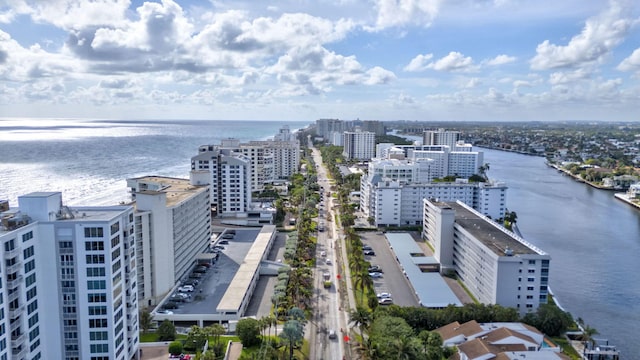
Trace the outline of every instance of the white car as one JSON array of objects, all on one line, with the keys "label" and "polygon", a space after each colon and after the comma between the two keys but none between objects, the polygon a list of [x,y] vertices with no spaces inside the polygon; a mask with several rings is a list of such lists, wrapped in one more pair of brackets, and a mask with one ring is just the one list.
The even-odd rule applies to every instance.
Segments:
[{"label": "white car", "polygon": [[384,276],[380,273],[376,272],[370,272],[369,275],[371,278],[381,278]]},{"label": "white car", "polygon": [[194,291],[194,287],[191,285],[184,285],[178,288],[179,293],[180,292],[192,292]]},{"label": "white car", "polygon": [[390,298],[382,298],[384,299],[380,299],[379,302],[380,305],[388,305],[393,304],[393,300]]},{"label": "white car", "polygon": [[384,292],[382,293],[378,293],[377,296],[378,299],[391,298],[391,294],[389,293]]},{"label": "white car", "polygon": [[167,310],[159,310],[155,313],[160,314],[170,315],[174,314],[173,311]]},{"label": "white car", "polygon": [[326,262],[327,265],[331,265],[332,264],[332,260],[329,258],[327,258],[325,262]]},{"label": "white car", "polygon": [[323,257],[326,257],[327,255],[325,251],[321,251],[320,255]]}]

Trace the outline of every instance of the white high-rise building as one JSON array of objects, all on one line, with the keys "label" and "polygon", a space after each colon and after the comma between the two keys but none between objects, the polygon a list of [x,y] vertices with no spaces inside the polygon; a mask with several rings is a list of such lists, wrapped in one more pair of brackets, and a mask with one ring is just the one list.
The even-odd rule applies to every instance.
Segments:
[{"label": "white high-rise building", "polygon": [[471,183],[467,181],[459,180],[455,182],[425,182],[409,183],[398,179],[392,180],[388,178],[386,180],[379,176],[375,176],[372,178],[362,177],[361,184],[360,207],[366,217],[371,218],[376,226],[394,226],[421,225],[423,220],[422,199],[438,199],[442,201],[461,201],[485,215],[495,219],[503,218],[506,211],[506,199],[507,187],[504,183],[494,182],[479,182]]},{"label": "white high-rise building", "polygon": [[453,149],[460,139],[460,131],[447,131],[444,129],[438,129],[437,131],[431,130],[424,131],[423,136],[423,145],[444,145],[448,146]]},{"label": "white high-rise building", "polygon": [[227,149],[221,149],[216,146],[208,145],[199,147],[199,154],[191,158],[191,171],[190,176],[192,184],[201,185],[210,184],[211,207],[219,216],[233,216],[246,213],[250,207],[251,201],[251,160],[246,156]]},{"label": "white high-rise building", "polygon": [[498,304],[502,306],[517,308],[521,314],[535,311],[541,304],[546,304],[548,293],[550,256],[518,236],[502,227],[461,202],[441,202],[425,199],[422,237],[434,247],[434,256],[440,263],[442,273],[454,271],[459,279],[478,301],[487,304]]},{"label": "white high-rise building", "polygon": [[344,132],[343,143],[343,154],[347,159],[370,160],[375,156],[375,133],[371,132]]},{"label": "white high-rise building", "polygon": [[210,242],[211,234],[211,221],[210,190],[208,185],[193,185],[189,180],[155,176],[127,179],[127,184],[135,201],[135,209],[134,218],[138,255],[137,271],[138,295],[139,302],[142,307],[156,305],[191,269],[198,254],[203,253]]},{"label": "white high-rise building", "polygon": [[18,197],[18,209],[9,209],[6,205],[0,206],[1,225],[0,232],[4,260],[0,266],[2,278],[0,313],[0,359],[32,359],[105,360],[109,359],[126,360],[138,358],[139,336],[136,271],[136,245],[133,221],[134,208],[129,206],[85,207],[68,207],[63,205],[61,192],[36,192]]}]

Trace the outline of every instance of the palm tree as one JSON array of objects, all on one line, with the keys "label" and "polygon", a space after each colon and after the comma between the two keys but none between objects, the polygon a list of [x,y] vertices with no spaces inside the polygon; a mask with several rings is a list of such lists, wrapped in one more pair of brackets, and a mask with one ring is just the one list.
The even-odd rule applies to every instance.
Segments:
[{"label": "palm tree", "polygon": [[401,360],[407,359],[407,360],[412,358],[413,351],[412,350],[412,338],[408,337],[401,337],[396,339],[392,343],[392,351],[397,355],[396,359]]},{"label": "palm tree", "polygon": [[351,311],[349,315],[351,324],[352,323],[360,329],[361,340],[360,343],[364,343],[365,340],[364,335],[365,330],[367,330],[371,324],[372,320],[372,316],[370,312],[365,308],[361,306],[357,306],[356,309]]},{"label": "palm tree", "polygon": [[581,340],[584,342],[589,342],[594,345],[594,341],[593,336],[599,334],[599,333],[596,329],[591,327],[587,325],[585,325],[582,332],[581,336]]}]

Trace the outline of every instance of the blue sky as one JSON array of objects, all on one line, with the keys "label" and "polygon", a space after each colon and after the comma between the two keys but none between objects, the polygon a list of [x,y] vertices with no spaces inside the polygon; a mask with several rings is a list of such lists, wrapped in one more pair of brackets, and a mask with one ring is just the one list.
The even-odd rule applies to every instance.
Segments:
[{"label": "blue sky", "polygon": [[238,1],[27,0],[0,0],[0,118],[194,119],[313,120],[320,118],[439,121],[572,120],[637,120],[640,107],[640,10],[636,0],[343,0]]}]

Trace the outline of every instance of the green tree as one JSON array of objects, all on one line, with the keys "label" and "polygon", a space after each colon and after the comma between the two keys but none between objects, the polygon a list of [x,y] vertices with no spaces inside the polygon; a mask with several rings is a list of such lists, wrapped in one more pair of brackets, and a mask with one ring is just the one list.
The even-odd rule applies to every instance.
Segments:
[{"label": "green tree", "polygon": [[171,355],[178,355],[182,354],[183,350],[183,346],[181,342],[179,341],[173,341],[169,344],[168,351]]},{"label": "green tree", "polygon": [[201,354],[200,360],[214,360],[216,359],[216,355],[214,351],[209,350]]},{"label": "green tree", "polygon": [[190,329],[187,335],[187,339],[185,341],[185,347],[196,350],[197,351],[201,351],[205,344],[207,340],[207,334],[201,327],[194,325]]},{"label": "green tree", "polygon": [[361,337],[361,343],[365,342],[364,334],[365,330],[370,326],[372,319],[371,313],[364,307],[358,306],[356,309],[351,311],[349,315],[350,321],[352,323],[359,328]]},{"label": "green tree", "polygon": [[596,329],[591,327],[587,325],[584,325],[582,333],[580,337],[580,340],[584,342],[591,342],[593,345],[594,341],[593,336],[599,334],[599,333]]},{"label": "green tree", "polygon": [[284,325],[282,331],[279,336],[284,342],[289,351],[289,360],[293,360],[293,352],[296,347],[302,341],[304,333],[303,326],[301,322],[297,320],[288,320]]},{"label": "green tree", "polygon": [[151,327],[152,323],[152,317],[150,313],[146,307],[145,309],[139,311],[140,326],[142,329],[144,334],[146,334]]},{"label": "green tree", "polygon": [[206,328],[205,329],[206,333],[213,338],[215,344],[219,344],[220,340],[220,337],[226,333],[227,332],[224,326],[221,325],[216,323],[211,325]]},{"label": "green tree", "polygon": [[560,336],[573,324],[573,320],[570,314],[561,310],[561,309],[552,304],[541,304],[535,313],[528,313],[522,318],[522,322],[535,327],[542,332],[550,336]]},{"label": "green tree", "polygon": [[172,322],[168,320],[164,320],[159,326],[156,332],[158,340],[159,341],[172,341],[176,339],[176,331],[175,327]]},{"label": "green tree", "polygon": [[251,318],[245,318],[239,320],[236,326],[236,333],[245,347],[250,347],[256,345],[260,343],[260,331],[259,324],[258,320]]}]

